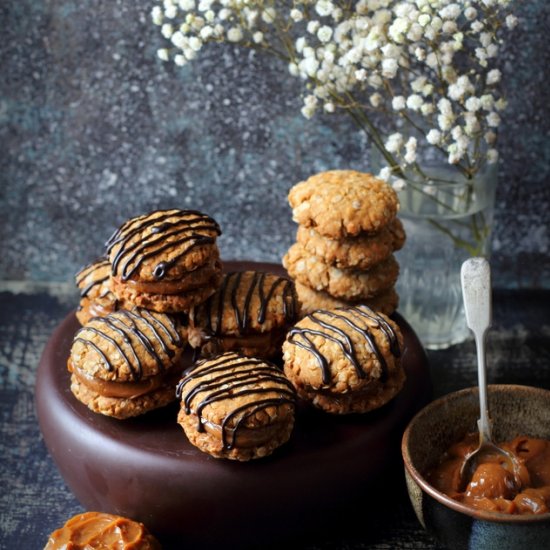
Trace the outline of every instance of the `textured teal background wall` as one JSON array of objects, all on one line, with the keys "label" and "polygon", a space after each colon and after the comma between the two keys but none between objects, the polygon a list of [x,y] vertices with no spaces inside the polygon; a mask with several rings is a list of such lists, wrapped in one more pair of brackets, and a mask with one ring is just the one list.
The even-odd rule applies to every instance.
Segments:
[{"label": "textured teal background wall", "polygon": [[[71,280],[76,269],[103,252],[103,242],[124,219],[160,207],[189,207],[205,211],[219,220],[224,233],[220,241],[223,257],[279,261],[295,236],[286,197],[287,190],[296,182],[318,170],[347,167],[368,170],[367,145],[348,120],[320,117],[307,122],[300,114],[300,83],[274,60],[223,45],[203,50],[199,60],[183,69],[156,60],[155,52],[162,42],[157,29],[149,22],[150,1],[3,0],[0,9],[0,279]],[[519,13],[521,24],[502,54],[502,68],[510,102],[502,129],[500,176],[493,246],[494,280],[498,286],[550,286],[549,236],[550,184],[549,92],[548,87],[550,12],[549,0],[524,0]]]}]

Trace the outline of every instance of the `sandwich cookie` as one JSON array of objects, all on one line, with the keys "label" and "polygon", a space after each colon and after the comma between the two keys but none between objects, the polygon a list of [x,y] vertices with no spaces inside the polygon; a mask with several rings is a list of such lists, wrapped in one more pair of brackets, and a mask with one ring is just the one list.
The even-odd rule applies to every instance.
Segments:
[{"label": "sandwich cookie", "polygon": [[111,265],[112,288],[117,298],[133,305],[161,312],[186,312],[193,306],[203,301],[215,292],[221,281],[221,265],[216,239],[221,233],[219,226],[212,218],[198,211],[173,209],[156,211],[127,221],[112,236],[107,243],[107,252]]},{"label": "sandwich cookie", "polygon": [[397,324],[383,314],[375,312],[365,305],[354,307],[315,311],[302,319],[289,332],[283,347],[284,371],[302,399],[327,412],[336,414],[363,413],[380,407],[392,399],[402,389],[406,376],[401,365],[401,352],[403,345],[403,337]]},{"label": "sandwich cookie", "polygon": [[110,262],[105,258],[101,258],[82,268],[76,275],[76,284],[80,294],[80,301],[79,306],[76,312],[76,317],[82,325],[86,324],[92,317],[102,317],[117,310],[121,305],[112,291],[110,278],[111,270]]},{"label": "sandwich cookie", "polygon": [[175,388],[183,370],[182,355],[187,341],[185,329],[171,316],[142,309],[116,311],[106,316],[93,318],[75,334],[68,362],[68,369],[71,373],[71,390],[76,398],[95,412],[121,419],[136,416],[165,405],[175,400]]},{"label": "sandwich cookie", "polygon": [[192,347],[200,348],[202,357],[211,357],[229,351],[237,351],[245,355],[264,358],[270,358],[281,354],[281,347],[287,331],[299,318],[300,308],[293,280],[273,274],[254,271],[244,271],[225,274],[219,289],[204,302],[193,308],[189,315],[189,341]]},{"label": "sandwich cookie", "polygon": [[293,387],[279,368],[266,361],[229,352],[215,358],[202,360],[184,374],[177,388],[177,395],[181,402],[178,420],[190,442],[202,451],[215,457],[244,461],[265,457],[289,440],[294,424],[296,394]]}]

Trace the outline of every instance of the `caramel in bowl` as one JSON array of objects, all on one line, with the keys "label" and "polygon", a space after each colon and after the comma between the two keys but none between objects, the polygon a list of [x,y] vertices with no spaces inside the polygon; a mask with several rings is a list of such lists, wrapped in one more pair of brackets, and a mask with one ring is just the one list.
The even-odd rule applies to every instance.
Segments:
[{"label": "caramel in bowl", "polygon": [[[414,510],[421,524],[447,548],[455,550],[469,549],[484,550],[496,548],[503,550],[550,548],[550,513],[528,514],[513,514],[471,507],[436,489],[428,480],[429,472],[435,468],[440,458],[452,445],[461,440],[469,433],[477,431],[477,421],[479,414],[478,389],[474,387],[449,394],[438,399],[428,405],[413,418],[405,430],[402,441],[402,452],[408,491]],[[495,441],[510,441],[519,436],[550,440],[550,390],[514,385],[492,385],[488,387],[489,409],[494,420],[493,435]]]}]

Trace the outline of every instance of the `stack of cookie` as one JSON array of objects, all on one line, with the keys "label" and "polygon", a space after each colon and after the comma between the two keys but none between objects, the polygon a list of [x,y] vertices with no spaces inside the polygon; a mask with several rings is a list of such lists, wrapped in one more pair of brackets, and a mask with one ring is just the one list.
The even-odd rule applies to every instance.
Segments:
[{"label": "stack of cookie", "polygon": [[398,300],[395,285],[399,271],[399,266],[393,253],[401,248],[406,240],[403,226],[396,216],[399,207],[396,193],[389,185],[369,174],[348,170],[336,170],[317,174],[295,185],[289,192],[288,199],[293,211],[293,218],[299,225],[296,240],[283,259],[283,265],[295,282],[303,313],[308,313],[318,309],[352,305],[361,303],[389,315],[397,308]]},{"label": "stack of cookie", "polygon": [[109,239],[105,256],[85,267],[77,274],[76,281],[81,297],[77,317],[82,327],[75,335],[68,364],[71,375],[71,390],[76,398],[95,412],[121,419],[139,415],[167,404],[175,400],[174,388],[181,375],[183,354],[188,341],[186,319],[190,309],[203,302],[216,292],[222,281],[222,268],[216,240],[221,231],[217,222],[205,214],[191,210],[170,209],[157,211],[127,220]]}]

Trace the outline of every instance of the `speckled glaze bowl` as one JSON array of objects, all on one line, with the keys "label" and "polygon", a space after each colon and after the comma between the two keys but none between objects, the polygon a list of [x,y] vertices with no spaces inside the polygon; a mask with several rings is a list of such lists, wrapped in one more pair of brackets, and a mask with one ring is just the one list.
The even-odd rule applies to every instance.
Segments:
[{"label": "speckled glaze bowl", "polygon": [[[418,519],[426,529],[434,535],[442,545],[453,550],[539,550],[550,549],[550,513],[538,515],[512,515],[471,509],[429,486],[423,475],[437,460],[449,446],[469,432],[477,430],[477,420],[479,416],[478,388],[469,388],[442,397],[423,408],[410,422],[404,433],[402,441],[402,452],[409,495]],[[550,439],[550,390],[514,385],[493,385],[488,388],[489,409],[493,422],[493,439],[498,442],[512,439],[519,435]]]}]

